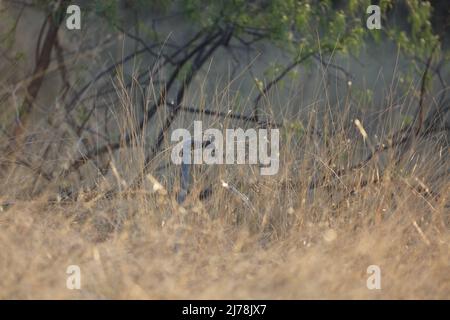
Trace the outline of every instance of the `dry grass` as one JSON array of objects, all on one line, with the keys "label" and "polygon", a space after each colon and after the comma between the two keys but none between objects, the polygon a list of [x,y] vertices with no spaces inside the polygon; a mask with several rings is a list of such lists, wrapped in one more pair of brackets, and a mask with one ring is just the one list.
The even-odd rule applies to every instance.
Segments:
[{"label": "dry grass", "polygon": [[[21,203],[1,214],[0,253],[0,276],[1,298],[61,298],[166,299],[170,298],[235,299],[361,298],[365,299],[392,298],[449,298],[450,290],[449,249],[450,237],[447,229],[440,225],[445,211],[441,200],[431,205],[408,188],[389,182],[363,192],[346,210],[335,212],[336,218],[314,223],[306,221],[315,209],[302,206],[290,211],[293,216],[290,228],[282,234],[273,234],[264,242],[263,233],[251,231],[251,226],[231,224],[223,215],[213,220],[202,207],[194,207],[184,210],[175,210],[165,197],[156,195],[146,199],[122,200],[91,207],[85,203],[50,206],[43,202]],[[82,291],[66,289],[66,267],[73,264],[80,265],[82,273]],[[366,288],[367,267],[373,264],[380,265],[382,272],[382,290],[371,291]],[[155,223],[154,218],[166,210],[174,213],[162,226]],[[347,223],[337,223],[347,209],[356,216]],[[125,219],[116,232],[117,221],[109,221],[122,215],[134,215]],[[370,194],[376,195],[370,208],[363,203]],[[384,201],[393,194],[396,200]],[[219,209],[217,214],[232,214]],[[381,217],[377,224],[374,220],[378,213]],[[147,203],[137,206],[136,201]],[[82,221],[81,215],[90,216]]]},{"label": "dry grass", "polygon": [[[349,169],[364,158],[378,141],[370,141],[362,120],[355,123],[348,105],[332,119],[312,111],[302,121],[286,121],[282,134],[279,175],[260,177],[258,168],[250,166],[227,166],[200,168],[195,175],[195,186],[182,208],[175,202],[178,168],[173,165],[161,173],[156,169],[171,152],[162,152],[152,164],[145,182],[138,190],[130,190],[130,173],[141,169],[145,144],[136,137],[135,149],[124,149],[115,156],[110,177],[99,177],[94,192],[83,187],[83,175],[78,176],[76,197],[61,201],[52,201],[56,191],[51,188],[36,187],[28,168],[13,168],[2,188],[0,219],[0,298],[81,299],[303,299],[319,298],[381,299],[450,298],[450,239],[448,138],[445,133],[437,133],[412,142],[407,150],[394,147],[385,151],[361,168]],[[117,117],[122,133],[127,127],[136,129],[130,94],[119,94],[123,111]],[[66,284],[68,265],[80,265],[82,277],[82,290],[67,290]],[[378,127],[372,126],[380,141],[386,141],[400,124],[380,117]],[[367,267],[376,264],[381,267],[381,290],[367,290]],[[222,180],[232,184],[250,200],[252,208],[220,184]],[[208,199],[199,202],[197,195],[208,186],[214,191]],[[112,186],[118,191],[111,199],[103,195]],[[49,167],[61,165],[66,153],[60,159],[49,163]],[[93,172],[84,169],[84,178]]]}]

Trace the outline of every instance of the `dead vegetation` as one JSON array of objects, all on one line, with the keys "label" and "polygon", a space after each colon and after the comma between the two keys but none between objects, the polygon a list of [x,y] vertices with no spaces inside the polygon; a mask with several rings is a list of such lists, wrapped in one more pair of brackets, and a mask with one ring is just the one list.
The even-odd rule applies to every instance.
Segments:
[{"label": "dead vegetation", "polygon": [[[111,298],[115,299],[224,298],[262,299],[333,298],[432,298],[448,298],[450,294],[450,232],[447,132],[443,131],[420,137],[409,147],[410,157],[400,159],[397,145],[393,144],[366,161],[370,148],[365,147],[360,128],[343,126],[339,133],[329,137],[324,145],[309,127],[301,138],[293,136],[295,132],[287,130],[281,149],[279,175],[261,177],[253,166],[211,166],[195,171],[195,184],[182,207],[176,201],[178,167],[174,166],[162,173],[146,174],[138,187],[134,187],[122,176],[124,169],[115,169],[109,180],[102,178],[95,189],[81,188],[75,190],[63,189],[53,192],[51,188],[34,198],[9,200],[4,198],[0,218],[0,276],[1,298]],[[74,264],[80,266],[82,273],[82,289],[73,291],[66,288],[66,267]],[[382,273],[382,290],[367,290],[367,267],[374,264],[380,266]],[[251,203],[251,207],[239,196],[223,186],[224,181],[238,190]],[[209,187],[210,195],[199,200],[199,195]],[[129,160],[126,165],[132,166],[135,162]],[[334,123],[349,123],[343,119]],[[329,123],[322,126],[325,133]]]},{"label": "dead vegetation", "polygon": [[[335,70],[349,78],[349,73],[334,63],[334,49],[318,45],[290,62],[269,81],[243,98],[234,86],[251,67],[238,60],[227,84],[208,91],[204,83],[215,81],[208,73],[218,50],[234,50],[238,44],[250,51],[261,36],[252,29],[244,30],[249,42],[239,42],[233,26],[202,30],[181,44],[160,39],[151,45],[126,30],[119,31],[136,42],[135,50],[105,67],[104,54],[110,54],[111,44],[121,40],[108,34],[100,43],[87,32],[77,48],[64,49],[60,28],[61,15],[52,20],[49,14],[42,23],[33,71],[27,79],[13,82],[16,64],[9,65],[8,78],[1,83],[0,190],[0,299],[300,299],[450,299],[450,217],[449,100],[445,98],[448,87],[441,74],[445,74],[445,57],[432,51],[427,60],[420,63],[420,79],[401,90],[395,72],[380,105],[369,105],[366,99],[357,96],[350,80],[344,81],[344,94],[333,101],[328,97],[329,79],[340,83]],[[193,119],[200,119],[211,128],[279,128],[281,133],[279,174],[261,177],[258,166],[246,165],[196,166],[188,196],[181,206],[176,200],[180,187],[180,168],[170,161],[169,132],[176,127],[190,128]],[[279,105],[276,100],[281,80],[309,58],[316,60],[320,80],[309,105]],[[77,264],[81,269],[81,290],[68,290],[66,268]],[[369,290],[366,285],[370,264],[381,267],[381,290]],[[38,101],[42,85],[51,80],[63,85],[53,95],[45,91],[53,100],[48,105]],[[82,80],[75,66],[89,63],[99,69]],[[129,70],[139,57],[146,54],[153,59],[149,67]],[[438,94],[427,89],[428,78],[440,80]],[[297,87],[288,88],[288,102],[298,97]],[[54,11],[60,13],[67,1],[60,1]]]}]

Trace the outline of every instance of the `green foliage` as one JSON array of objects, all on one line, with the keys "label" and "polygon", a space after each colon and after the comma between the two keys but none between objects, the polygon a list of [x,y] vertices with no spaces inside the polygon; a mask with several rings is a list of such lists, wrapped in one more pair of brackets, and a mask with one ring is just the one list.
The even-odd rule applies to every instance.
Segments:
[{"label": "green foliage", "polygon": [[[386,37],[396,42],[406,54],[425,57],[440,39],[433,33],[431,23],[432,7],[429,1],[413,0],[379,0],[382,16],[382,30],[370,30],[366,29],[367,7],[371,4],[370,0],[333,1],[329,0],[271,0],[263,1],[229,0],[134,0],[126,2],[127,7],[139,12],[165,13],[172,10],[191,20],[196,27],[205,29],[232,28],[234,35],[244,38],[259,36],[263,40],[271,41],[296,57],[320,50],[357,54],[369,37],[379,42]],[[112,26],[121,24],[120,9],[123,2],[115,0],[93,0],[83,7],[106,19]],[[407,9],[407,26],[403,29],[398,26],[391,27],[387,23],[387,17],[394,7],[404,5]],[[33,5],[48,12],[52,7],[52,1],[35,0]],[[152,40],[161,38],[154,30],[140,26],[143,31]]]},{"label": "green foliage", "polygon": [[431,19],[432,9],[431,5],[428,1],[410,0],[405,0],[408,9],[407,16],[408,28],[404,30],[397,27],[392,27],[386,31],[388,37],[395,41],[399,46],[402,51],[411,56],[424,57],[428,56],[431,52],[439,43],[439,37],[433,33],[431,25]]},{"label": "green foliage", "polygon": [[[193,32],[201,29],[205,31],[232,30],[234,39],[250,41],[256,39],[274,44],[297,60],[308,64],[307,57],[314,53],[353,54],[357,55],[367,41],[373,39],[379,43],[388,39],[395,42],[402,52],[410,56],[423,58],[428,56],[433,48],[439,49],[439,37],[433,33],[431,22],[433,8],[429,1],[413,0],[380,0],[378,3],[381,9],[382,19],[382,30],[367,30],[366,25],[367,16],[366,9],[371,4],[371,0],[352,0],[344,1],[322,0],[267,0],[263,1],[231,0],[126,0],[126,7],[139,13],[150,12],[159,14],[174,13],[182,19],[190,19]],[[115,0],[92,0],[82,5],[84,14],[91,12],[103,18],[110,24],[112,28],[123,25],[121,12],[124,2]],[[137,21],[141,36],[147,40],[157,41],[166,37],[157,30]],[[397,24],[393,26],[389,25],[389,14],[397,7],[406,8],[406,25]],[[15,35],[14,21],[10,22],[12,27],[0,33],[1,45],[10,48]],[[30,2],[37,8],[47,13],[52,12],[54,5],[54,1],[37,0]],[[284,66],[269,65],[264,76],[273,80]],[[188,62],[178,75],[179,79],[184,79],[191,66]],[[295,69],[288,75],[293,77]],[[258,79],[259,83],[264,83],[264,79]]]}]

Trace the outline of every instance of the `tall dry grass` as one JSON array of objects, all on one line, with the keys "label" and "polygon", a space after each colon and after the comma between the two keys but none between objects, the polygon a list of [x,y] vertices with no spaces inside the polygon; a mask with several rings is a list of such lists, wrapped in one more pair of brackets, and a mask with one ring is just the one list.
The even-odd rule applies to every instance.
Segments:
[{"label": "tall dry grass", "polygon": [[[280,172],[273,176],[260,176],[258,166],[201,166],[194,169],[194,183],[187,201],[181,206],[175,201],[179,180],[179,168],[169,162],[170,144],[166,143],[165,147],[149,165],[140,188],[131,189],[132,177],[143,171],[145,153],[151,143],[139,133],[136,124],[134,87],[127,90],[119,79],[116,86],[120,107],[114,113],[120,133],[133,131],[133,148],[124,148],[114,154],[108,176],[99,175],[92,164],[87,164],[80,173],[59,181],[52,187],[36,184],[29,169],[14,168],[2,184],[2,208],[0,215],[0,298],[127,299],[277,299],[320,298],[381,299],[450,298],[450,240],[448,136],[446,132],[437,132],[381,152],[362,166],[357,166],[379,143],[387,143],[402,124],[397,116],[400,109],[388,105],[369,121],[346,99],[341,110],[332,105],[314,105],[297,118],[284,118],[281,130]],[[81,267],[81,290],[66,289],[66,269],[70,264]],[[371,264],[381,267],[381,290],[370,290],[366,287],[367,269]],[[212,127],[253,126],[221,118],[199,116]],[[215,94],[213,108],[220,109],[237,101],[227,90]],[[57,171],[66,165],[68,152],[63,152],[46,165]],[[55,187],[64,183],[71,186],[73,194],[66,198]],[[234,186],[249,202],[224,187],[222,181]],[[192,119],[182,116],[174,126],[183,124],[188,127]],[[199,195],[206,190],[212,190],[209,197],[199,201]],[[403,110],[410,107],[405,99]],[[84,181],[94,180],[90,187]],[[155,124],[148,124],[149,132]],[[107,196],[112,187],[114,194]]]}]

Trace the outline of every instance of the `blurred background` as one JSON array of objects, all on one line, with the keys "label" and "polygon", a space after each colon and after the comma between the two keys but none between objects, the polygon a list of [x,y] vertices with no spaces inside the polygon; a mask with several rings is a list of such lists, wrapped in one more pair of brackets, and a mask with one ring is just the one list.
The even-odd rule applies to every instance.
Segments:
[{"label": "blurred background", "polygon": [[[450,6],[448,1],[395,0],[172,0],[97,0],[85,1],[1,0],[0,9],[0,297],[103,298],[449,298],[450,211],[449,207],[450,49]],[[175,200],[180,188],[180,167],[170,162],[172,131],[179,128],[193,129],[193,120],[203,120],[203,128],[276,128],[280,130],[280,171],[276,176],[262,177],[256,165],[194,166],[186,202],[181,205]],[[365,270],[370,263],[380,265],[386,280],[385,291],[373,293],[365,288]],[[78,293],[64,288],[66,265],[80,264],[87,285]],[[379,6],[381,29],[368,29],[367,22],[376,12],[366,12],[370,4]],[[69,5],[79,6],[80,28],[71,28],[78,10],[67,12]]]}]

